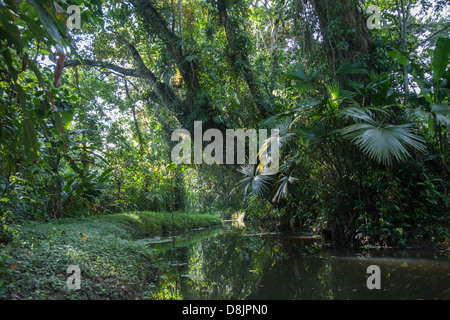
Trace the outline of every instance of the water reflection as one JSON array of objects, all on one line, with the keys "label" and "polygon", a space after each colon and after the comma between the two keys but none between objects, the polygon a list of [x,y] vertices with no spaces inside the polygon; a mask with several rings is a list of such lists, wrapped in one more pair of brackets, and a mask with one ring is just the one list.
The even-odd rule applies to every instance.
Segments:
[{"label": "water reflection", "polygon": [[[150,298],[157,299],[287,299],[450,299],[449,282],[449,262],[447,258],[432,252],[389,250],[376,250],[357,252],[347,252],[322,249],[319,243],[313,239],[304,239],[276,234],[263,234],[244,228],[229,227],[224,229],[198,231],[171,239],[154,239],[147,244],[158,250],[159,262],[162,272]],[[379,265],[381,272],[381,290],[369,290],[366,285],[366,281],[369,276],[366,272],[368,265]]]}]

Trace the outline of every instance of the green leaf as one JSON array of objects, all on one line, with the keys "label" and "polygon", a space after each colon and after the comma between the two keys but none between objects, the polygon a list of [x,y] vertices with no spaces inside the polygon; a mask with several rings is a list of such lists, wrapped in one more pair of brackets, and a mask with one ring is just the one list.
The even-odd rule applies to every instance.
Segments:
[{"label": "green leaf", "polygon": [[35,74],[42,88],[44,87],[44,82],[42,74],[39,69],[35,62],[27,57],[28,66],[30,67]]},{"label": "green leaf", "polygon": [[443,125],[450,126],[450,109],[448,104],[440,103],[441,104],[434,103],[431,108],[431,112],[434,114],[436,123],[439,125]]},{"label": "green leaf", "polygon": [[445,114],[449,115],[450,114],[450,110],[448,104],[440,103],[434,103],[431,107],[431,112]]},{"label": "green leaf", "polygon": [[52,20],[48,16],[46,11],[39,1],[35,0],[30,0],[31,3],[35,9],[38,16],[43,26],[50,36],[56,43],[55,47],[58,53],[65,55],[64,49],[61,38],[59,34],[58,29],[54,24]]},{"label": "green leaf", "polygon": [[54,112],[52,112],[53,117],[55,122],[55,126],[58,134],[61,133],[61,135],[64,131],[64,126],[62,118],[60,113],[56,111]]},{"label": "green leaf", "polygon": [[301,67],[297,67],[297,69],[293,71],[288,71],[284,76],[285,79],[292,80],[299,80],[305,82],[307,82],[308,81],[306,73],[305,73]]},{"label": "green leaf", "polygon": [[23,142],[25,150],[25,156],[27,160],[32,160],[36,158],[38,154],[38,143],[33,123],[29,118],[24,118],[23,121]]},{"label": "green leaf", "polygon": [[20,52],[23,50],[22,45],[21,36],[19,30],[17,26],[6,19],[6,18],[11,15],[6,15],[2,13],[1,15],[0,13],[0,18],[1,26],[4,28],[0,28],[1,31],[3,35],[7,38],[9,42],[15,45],[16,49]]},{"label": "green leaf", "polygon": [[335,71],[339,74],[365,74],[367,73],[366,66],[363,62],[357,61],[352,63],[348,61],[344,61],[339,67],[337,71]]},{"label": "green leaf", "polygon": [[18,73],[17,72],[13,65],[12,59],[10,51],[7,48],[1,53],[4,60],[7,65],[8,69],[8,71],[14,81],[17,82]]},{"label": "green leaf", "polygon": [[32,32],[36,38],[36,40],[41,41],[43,42],[46,36],[45,31],[32,19],[23,13],[18,13],[20,18],[21,19],[25,22],[28,27]]},{"label": "green leaf", "polygon": [[70,111],[63,111],[61,112],[60,112],[63,125],[65,129],[69,129],[72,122],[74,116],[74,112]]},{"label": "green leaf", "polygon": [[21,106],[22,108],[22,110],[26,110],[26,107],[27,95],[23,89],[22,86],[17,83],[15,85],[18,95],[18,98]]},{"label": "green leaf", "polygon": [[411,115],[411,119],[415,120],[422,119],[428,121],[429,125],[430,133],[434,136],[434,121],[439,125],[445,125],[450,126],[450,109],[448,104],[440,103],[441,104],[435,103],[431,105],[431,111],[429,112],[424,110],[418,109],[414,110]]},{"label": "green leaf", "polygon": [[405,66],[408,66],[410,62],[410,60],[409,58],[405,56],[397,50],[393,50],[388,52],[388,55],[399,62],[401,64]]},{"label": "green leaf", "polygon": [[432,61],[433,77],[436,83],[437,83],[447,69],[448,65],[450,50],[450,39],[441,37],[437,40]]}]

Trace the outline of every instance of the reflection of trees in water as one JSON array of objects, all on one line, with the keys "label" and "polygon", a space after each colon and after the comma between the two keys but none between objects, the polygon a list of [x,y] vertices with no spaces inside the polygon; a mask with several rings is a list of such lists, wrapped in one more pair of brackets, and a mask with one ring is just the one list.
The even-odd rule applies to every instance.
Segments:
[{"label": "reflection of trees in water", "polygon": [[[208,281],[190,278],[183,281],[181,287],[185,298],[190,299],[200,298],[205,299],[292,299],[301,298],[301,288],[310,288],[317,293],[319,299],[323,293],[323,287],[317,284],[318,276],[318,271],[324,268],[322,260],[316,258],[311,250],[304,252],[304,260],[296,258],[300,253],[298,248],[291,246],[286,247],[281,238],[270,236],[251,236],[227,234],[222,234],[202,243],[202,260],[201,264],[196,263],[197,267],[201,266],[201,279],[208,279]],[[192,247],[191,256],[196,256],[199,247]],[[310,296],[310,289],[305,295]]]},{"label": "reflection of trees in water", "polygon": [[[172,293],[172,297],[186,299],[361,299],[434,299],[449,299],[448,278],[448,268],[441,264],[430,272],[424,273],[430,266],[416,256],[414,265],[401,262],[408,258],[411,262],[411,256],[392,258],[392,252],[386,253],[387,258],[378,259],[370,256],[370,260],[359,259],[355,252],[350,253],[334,252],[316,248],[310,243],[305,243],[285,237],[248,235],[229,233],[221,233],[216,236],[190,243],[172,250],[168,250],[161,256],[161,261],[174,263],[183,262],[175,267],[169,267],[164,273],[166,279],[160,289],[170,292],[167,288],[171,286],[171,291],[176,290],[177,294]],[[382,272],[381,280],[382,290],[369,290],[366,286],[366,269],[371,264],[380,264]],[[166,294],[165,298],[172,298]]]},{"label": "reflection of trees in water", "polygon": [[329,271],[325,260],[318,257],[317,251],[313,248],[305,247],[304,243],[293,243],[283,238],[280,246],[280,250],[283,254],[279,254],[280,258],[276,259],[271,267],[267,269],[262,278],[258,290],[253,292],[248,298],[251,299],[281,299],[285,300],[298,299],[318,299],[325,298],[328,293]]},{"label": "reflection of trees in water", "polygon": [[[247,295],[251,293],[258,284],[258,274],[249,271],[254,269],[254,259],[252,259],[252,251],[246,238],[241,236],[237,237],[231,234],[222,234],[202,243],[202,260],[201,268],[203,279],[208,279],[207,283],[198,281],[192,279],[188,280],[183,283],[183,291],[187,293],[187,298],[229,299],[244,299]],[[200,293],[199,297],[195,293]]]}]

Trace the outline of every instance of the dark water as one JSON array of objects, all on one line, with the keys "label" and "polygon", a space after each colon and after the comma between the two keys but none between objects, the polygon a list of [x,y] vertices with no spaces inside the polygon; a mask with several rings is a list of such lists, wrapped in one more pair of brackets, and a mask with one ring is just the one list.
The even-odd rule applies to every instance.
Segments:
[{"label": "dark water", "polygon": [[[261,233],[244,228],[231,227],[227,228],[200,230],[172,238],[146,240],[149,246],[157,250],[162,271],[149,298],[154,299],[266,299],[270,300],[285,299],[450,299],[450,266],[448,257],[437,252],[387,249],[373,249],[359,252],[326,249],[322,248],[317,240],[270,233]],[[379,289],[368,289],[367,280],[372,275],[366,271],[371,264],[379,267]]]}]

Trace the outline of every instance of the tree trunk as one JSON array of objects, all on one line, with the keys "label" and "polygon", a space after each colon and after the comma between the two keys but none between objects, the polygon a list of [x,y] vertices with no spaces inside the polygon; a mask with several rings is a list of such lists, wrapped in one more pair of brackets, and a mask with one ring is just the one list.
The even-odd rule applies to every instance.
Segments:
[{"label": "tree trunk", "polygon": [[[401,48],[400,48],[402,52],[406,52],[406,38],[408,26],[409,14],[410,14],[411,0],[409,0],[405,7],[404,1],[400,0],[400,5],[398,0],[396,0],[396,5],[398,16],[399,26],[400,32]],[[404,92],[407,93],[409,92],[408,74],[407,71],[406,66],[402,65],[403,80],[403,84]]]},{"label": "tree trunk", "polygon": [[352,61],[368,59],[373,50],[370,35],[362,14],[358,6],[358,1],[354,0],[311,0],[318,17],[323,41],[323,48],[330,66],[332,70],[336,71],[341,63],[345,60]]},{"label": "tree trunk", "polygon": [[274,48],[276,45],[278,41],[278,35],[279,23],[279,19],[275,18],[273,22],[273,26],[271,32],[271,52],[273,52]]},{"label": "tree trunk", "polygon": [[[267,94],[261,90],[256,76],[252,70],[249,58],[246,52],[239,45],[237,40],[239,25],[237,21],[230,21],[230,18],[228,14],[227,3],[225,0],[218,0],[217,5],[220,22],[225,31],[230,51],[231,64],[233,65],[238,61],[240,65],[240,72],[246,82],[254,101],[260,112],[262,117],[265,118],[269,117],[272,113],[271,108]],[[261,33],[262,40],[265,45],[264,40]]]},{"label": "tree trunk", "polygon": [[[144,152],[144,144],[142,134],[140,130],[138,121],[137,120],[136,114],[134,101],[131,101],[132,115],[136,130],[136,135],[137,133],[139,143],[140,151],[143,152]],[[124,77],[124,83],[126,91],[126,95],[128,100],[131,100],[131,96],[130,96],[126,79]]]},{"label": "tree trunk", "polygon": [[180,36],[183,41],[184,36],[183,38],[183,27],[182,10],[182,0],[179,0],[178,5],[179,20]]}]

